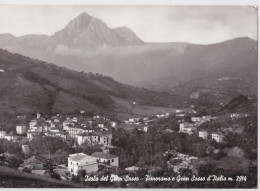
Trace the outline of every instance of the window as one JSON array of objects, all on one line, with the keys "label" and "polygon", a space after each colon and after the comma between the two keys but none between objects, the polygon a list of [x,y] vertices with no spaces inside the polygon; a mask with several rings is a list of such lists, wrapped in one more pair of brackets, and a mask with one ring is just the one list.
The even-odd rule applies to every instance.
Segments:
[{"label": "window", "polygon": [[112,162],[114,162],[114,159],[112,159]]}]

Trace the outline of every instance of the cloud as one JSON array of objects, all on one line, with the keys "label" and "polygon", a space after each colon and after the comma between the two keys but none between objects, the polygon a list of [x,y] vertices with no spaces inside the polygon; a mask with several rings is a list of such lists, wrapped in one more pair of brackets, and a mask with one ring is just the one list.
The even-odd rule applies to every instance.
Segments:
[{"label": "cloud", "polygon": [[150,54],[154,52],[155,53],[162,52],[166,53],[165,50],[168,50],[168,54],[183,54],[185,51],[187,44],[185,43],[164,43],[160,44],[154,43],[150,43],[152,44],[148,44],[141,46],[129,46],[113,47],[105,45],[98,48],[94,50],[84,49],[78,49],[70,48],[64,45],[60,44],[56,47],[53,49],[52,47],[48,47],[47,50],[48,52],[52,52],[57,55],[62,56],[71,56],[85,58],[89,58],[99,56],[110,56],[125,57],[133,55],[145,55],[143,54],[148,53]]},{"label": "cloud", "polygon": [[133,55],[137,55],[141,54],[154,52],[158,53],[159,52],[163,52],[166,50],[171,50],[182,54],[184,52],[186,45],[187,44],[179,44],[177,47],[176,44],[172,44],[168,43],[170,44],[148,44],[141,46],[133,46],[115,47],[111,47],[105,46],[98,49],[94,52],[91,54],[86,55],[89,56],[96,56],[101,55],[106,56],[115,55],[123,57],[126,56]]},{"label": "cloud", "polygon": [[[77,56],[84,55],[81,53],[84,53],[80,50],[78,49],[73,49],[61,44],[59,44],[54,50],[53,52],[58,55],[65,56]],[[46,50],[50,51],[51,49],[50,47]]]}]

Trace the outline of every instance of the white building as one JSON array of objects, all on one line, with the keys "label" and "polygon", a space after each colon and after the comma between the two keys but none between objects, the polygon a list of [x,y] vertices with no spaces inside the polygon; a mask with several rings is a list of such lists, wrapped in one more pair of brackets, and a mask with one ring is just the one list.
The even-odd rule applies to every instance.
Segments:
[{"label": "white building", "polygon": [[155,116],[158,118],[158,119],[166,117],[166,115],[162,114],[161,115],[159,114]]},{"label": "white building", "polygon": [[18,125],[17,124],[16,129],[17,134],[26,134],[27,132],[27,126],[25,125]]},{"label": "white building", "polygon": [[58,118],[54,118],[53,121],[55,123],[60,123],[60,119]]},{"label": "white building", "polygon": [[51,132],[56,133],[60,132],[59,128],[52,128],[48,130]]},{"label": "white building", "polygon": [[27,130],[27,139],[30,141],[34,138],[40,135],[41,132],[33,131],[29,130],[28,132]]},{"label": "white building", "polygon": [[77,117],[73,117],[72,120],[72,121],[77,123],[78,121]]},{"label": "white building", "polygon": [[208,132],[206,131],[199,131],[199,137],[204,138],[202,139],[207,139],[208,137]]},{"label": "white building", "polygon": [[111,127],[116,127],[117,126],[117,122],[113,121],[111,122],[110,123]]},{"label": "white building", "polygon": [[4,138],[9,141],[15,141],[19,138],[18,137],[17,135],[10,134],[6,134]]},{"label": "white building", "polygon": [[177,117],[184,117],[186,115],[183,113],[179,113],[174,115]]},{"label": "white building", "polygon": [[0,139],[4,139],[6,134],[6,131],[0,131]]},{"label": "white building", "polygon": [[129,120],[128,121],[132,123],[139,122],[140,120],[140,118],[129,118]]},{"label": "white building", "polygon": [[143,132],[147,132],[148,130],[148,126],[144,126],[143,130],[145,131]]},{"label": "white building", "polygon": [[73,126],[68,128],[68,132],[70,135],[70,136],[74,138],[77,134],[80,134],[85,132],[85,130],[84,129],[80,127]]},{"label": "white building", "polygon": [[148,130],[148,126],[141,126],[136,128],[140,131],[147,132]]},{"label": "white building", "polygon": [[99,144],[107,146],[111,145],[112,135],[113,134],[104,134],[99,136],[100,140],[99,139]]},{"label": "white building", "polygon": [[31,128],[30,127],[30,131],[39,132],[43,132],[43,127],[41,126],[36,125],[34,126]]},{"label": "white building", "polygon": [[93,145],[97,144],[106,146],[110,146],[111,145],[112,135],[111,133],[99,132],[95,132],[97,133],[81,133],[76,135],[75,137],[77,141],[78,145],[81,145],[85,143],[88,144]]},{"label": "white building", "polygon": [[202,119],[205,123],[205,121],[209,121],[213,118],[212,117],[211,115],[206,115],[208,116],[202,116]]},{"label": "white building", "polygon": [[232,120],[235,119],[244,118],[249,117],[249,114],[245,113],[233,113],[231,114],[230,115],[230,116]]},{"label": "white building", "polygon": [[190,135],[193,134],[196,129],[193,125],[193,124],[186,122],[182,122],[181,124],[180,122],[179,128],[179,132],[181,132],[186,133]]},{"label": "white building", "polygon": [[80,114],[84,114],[85,112],[85,110],[80,110]]},{"label": "white building", "polygon": [[37,121],[35,120],[31,120],[29,123],[29,127],[30,129],[37,124]]},{"label": "white building", "polygon": [[28,154],[30,152],[29,145],[22,145],[22,151],[24,154]]},{"label": "white building", "polygon": [[96,158],[96,161],[100,163],[104,163],[109,165],[118,167],[119,165],[119,157],[114,155],[102,152],[94,152],[91,156]]},{"label": "white building", "polygon": [[212,139],[219,143],[223,142],[223,135],[222,135],[218,133],[212,133]]},{"label": "white building", "polygon": [[104,124],[98,124],[97,126],[100,128],[104,128]]},{"label": "white building", "polygon": [[194,122],[200,122],[201,120],[201,118],[199,117],[191,117],[191,120]]},{"label": "white building", "polygon": [[[39,132],[43,132],[41,131],[47,130],[51,127],[50,123],[46,122],[45,120],[41,118],[36,118],[38,119],[31,120],[29,123],[29,130]],[[39,117],[38,115],[39,113],[36,115]]]},{"label": "white building", "polygon": [[79,170],[85,170],[87,174],[94,172],[97,172],[98,168],[98,164],[96,158],[85,154],[83,153],[75,153],[77,154],[73,154],[69,155],[68,160],[68,169],[71,174],[76,175],[77,175]]},{"label": "white building", "polygon": [[125,168],[126,171],[136,171],[140,169],[140,168],[136,166],[133,166]]},{"label": "white building", "polygon": [[82,134],[78,134],[77,133],[76,138],[78,145],[82,145],[86,143],[86,144],[90,144],[91,145],[97,143],[98,143],[98,136],[94,134],[86,133],[80,133]]}]

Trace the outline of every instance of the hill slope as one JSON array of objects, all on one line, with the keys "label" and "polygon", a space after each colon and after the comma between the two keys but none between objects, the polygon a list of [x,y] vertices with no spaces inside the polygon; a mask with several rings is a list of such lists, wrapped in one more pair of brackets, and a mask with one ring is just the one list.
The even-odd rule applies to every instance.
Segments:
[{"label": "hill slope", "polygon": [[0,166],[0,176],[1,180],[0,187],[9,188],[81,188],[86,187],[88,186],[83,186],[79,184],[72,183],[63,181],[59,181],[49,177],[40,176],[40,175],[31,174],[24,172],[11,168],[3,166]]},{"label": "hill slope", "polygon": [[173,105],[174,101],[173,97],[166,94],[152,92],[144,89],[137,88],[114,81],[112,78],[96,74],[79,72],[60,67],[17,54],[13,54],[0,49],[0,69],[2,69],[6,72],[0,72],[0,98],[0,112],[25,113],[30,113],[38,111],[45,113],[54,113],[58,112],[65,113],[69,113],[79,109],[83,109],[92,111],[115,112],[130,112],[125,110],[120,102],[128,103],[129,104],[135,101],[140,105],[167,106]]}]

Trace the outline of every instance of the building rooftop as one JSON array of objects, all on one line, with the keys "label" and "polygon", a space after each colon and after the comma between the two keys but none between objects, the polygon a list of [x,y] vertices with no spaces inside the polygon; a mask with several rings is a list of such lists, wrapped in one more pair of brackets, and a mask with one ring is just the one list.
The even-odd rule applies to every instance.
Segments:
[{"label": "building rooftop", "polygon": [[119,157],[111,154],[100,152],[94,152],[91,156],[99,158],[109,159],[116,158]]},{"label": "building rooftop", "polygon": [[209,133],[205,130],[201,130],[201,131],[198,132],[201,133],[199,132],[203,133]]},{"label": "building rooftop", "polygon": [[69,158],[74,161],[78,161],[78,162],[82,160],[83,159],[84,159],[84,163],[82,163],[78,166],[82,165],[80,166],[84,165],[83,166],[87,164],[96,163],[96,158],[92,156],[87,155],[83,153],[74,153],[76,154],[69,155],[68,159]]},{"label": "building rooftop", "polygon": [[86,157],[87,156],[89,156],[83,153],[76,153],[74,154],[69,155],[69,158],[74,161],[79,161]]},{"label": "building rooftop", "polygon": [[76,135],[79,136],[84,136],[82,137],[86,136],[90,136],[95,135],[94,133],[90,133],[84,132],[85,133],[80,133]]}]

